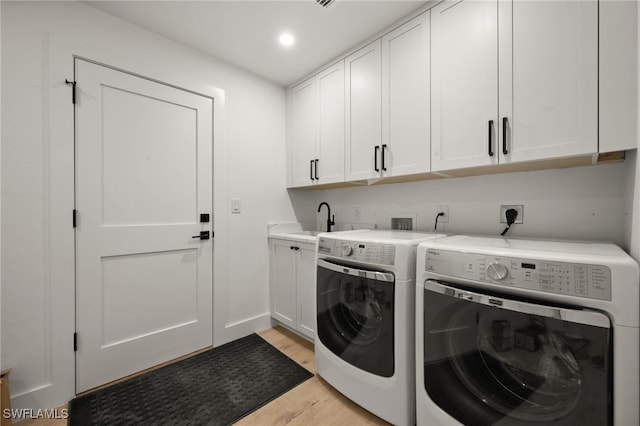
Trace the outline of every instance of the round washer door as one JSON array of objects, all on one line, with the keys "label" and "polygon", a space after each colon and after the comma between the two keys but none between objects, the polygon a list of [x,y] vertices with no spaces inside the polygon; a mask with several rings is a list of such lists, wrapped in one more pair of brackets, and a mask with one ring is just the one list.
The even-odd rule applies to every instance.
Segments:
[{"label": "round washer door", "polygon": [[319,260],[317,270],[317,335],[323,345],[349,364],[376,375],[390,378],[394,373],[394,277],[392,273],[365,269]]},{"label": "round washer door", "polygon": [[[612,419],[610,400],[611,394],[611,326],[609,318],[600,312],[544,306],[524,301],[517,301],[455,288],[435,281],[426,281],[424,295],[424,386],[430,398],[451,415],[464,424],[491,425],[506,421],[511,425],[552,424],[609,424]],[[573,318],[569,322],[560,318]]]}]

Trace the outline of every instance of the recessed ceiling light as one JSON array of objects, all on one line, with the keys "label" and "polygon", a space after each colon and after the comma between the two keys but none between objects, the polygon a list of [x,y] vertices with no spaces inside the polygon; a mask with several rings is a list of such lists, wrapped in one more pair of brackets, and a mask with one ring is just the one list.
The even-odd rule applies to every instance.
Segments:
[{"label": "recessed ceiling light", "polygon": [[279,41],[281,45],[285,47],[289,47],[293,45],[295,41],[294,36],[288,33],[284,33],[279,36]]}]

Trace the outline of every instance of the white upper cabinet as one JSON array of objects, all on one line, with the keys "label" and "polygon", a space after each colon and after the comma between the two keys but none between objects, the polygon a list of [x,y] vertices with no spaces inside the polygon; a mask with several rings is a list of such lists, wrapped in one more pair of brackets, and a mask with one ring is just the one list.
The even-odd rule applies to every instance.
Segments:
[{"label": "white upper cabinet", "polygon": [[599,97],[598,102],[599,112],[599,152],[603,153],[640,148],[640,142],[637,131],[638,125],[638,92],[639,74],[638,47],[639,1],[599,1],[598,5],[599,57]]},{"label": "white upper cabinet", "polygon": [[597,2],[533,1],[482,1],[464,0],[456,2],[446,1],[432,8],[432,170],[437,171],[589,154],[597,152]]},{"label": "white upper cabinet", "polygon": [[429,92],[430,88],[429,43],[430,34],[429,25],[429,10],[382,37],[381,43],[382,79],[382,144],[380,148],[380,167],[382,176],[397,176],[428,172],[430,168],[430,104]]},{"label": "white upper cabinet", "polygon": [[350,181],[373,178],[379,176],[381,167],[381,40],[378,39],[354,53],[345,59],[345,128],[345,180]]},{"label": "white upper cabinet", "polygon": [[486,2],[475,0],[465,0],[457,2],[444,2],[431,9],[432,44],[431,48],[432,58],[432,124],[432,171],[496,164],[497,158],[494,149],[498,104],[498,90],[497,67],[498,61],[497,2]]},{"label": "white upper cabinet", "polygon": [[335,64],[313,77],[293,87],[291,91],[291,139],[290,143],[292,167],[291,187],[295,187],[334,183],[344,181],[344,65],[342,61]]},{"label": "white upper cabinet", "polygon": [[[444,0],[356,51],[338,63],[292,88],[289,99],[291,124],[289,128],[290,186],[298,187],[406,176],[417,178],[428,173],[470,169],[469,174],[481,173],[485,166],[531,163],[517,167],[544,167],[548,160],[574,157],[581,161],[593,154],[635,147],[635,97],[624,92],[636,90],[635,51],[632,43],[615,53],[610,52],[635,33],[636,21],[625,15],[636,15],[637,5],[632,2],[615,2],[540,0]],[[621,22],[619,32],[615,22]],[[600,61],[598,47],[601,42]]]},{"label": "white upper cabinet", "polygon": [[319,161],[315,166],[314,176],[318,184],[334,183],[344,181],[344,146],[345,126],[344,73],[344,62],[341,61],[320,73],[317,77],[319,109],[318,116],[318,136],[316,148],[316,153]]},{"label": "white upper cabinet", "polygon": [[500,93],[499,110],[500,130],[499,150],[501,163],[519,162],[598,153],[598,4],[594,1],[500,1],[500,53],[499,57]]},{"label": "white upper cabinet", "polygon": [[317,116],[317,84],[315,78],[312,78],[294,87],[291,94],[292,111],[291,115],[292,119],[291,135],[292,133],[292,186],[306,186],[313,184],[313,163],[316,157],[315,152],[317,128],[316,118]]}]

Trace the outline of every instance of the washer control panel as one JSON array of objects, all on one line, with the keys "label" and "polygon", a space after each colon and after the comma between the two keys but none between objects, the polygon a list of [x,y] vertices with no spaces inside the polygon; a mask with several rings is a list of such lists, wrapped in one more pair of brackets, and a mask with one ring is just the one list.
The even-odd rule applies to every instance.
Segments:
[{"label": "washer control panel", "polygon": [[371,242],[364,242],[340,240],[336,240],[331,238],[319,238],[318,245],[318,253],[331,255],[337,257],[371,263],[387,265],[393,266],[395,263],[396,246],[392,244],[388,244]]},{"label": "washer control panel", "polygon": [[424,266],[426,271],[458,278],[538,291],[605,300],[611,300],[611,271],[609,267],[603,265],[585,264],[539,260],[482,254],[466,253],[434,249],[428,249]]}]

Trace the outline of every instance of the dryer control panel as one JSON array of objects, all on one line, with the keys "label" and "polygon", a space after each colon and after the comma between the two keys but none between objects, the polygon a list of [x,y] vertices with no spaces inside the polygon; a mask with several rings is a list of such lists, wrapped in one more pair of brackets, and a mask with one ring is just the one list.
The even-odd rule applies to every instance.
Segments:
[{"label": "dryer control panel", "polygon": [[458,278],[495,284],[518,288],[596,299],[611,300],[611,271],[609,267],[603,265],[585,264],[530,259],[482,254],[466,253],[435,249],[429,249],[426,256],[425,271]]},{"label": "dryer control panel", "polygon": [[364,262],[388,265],[392,266],[395,262],[396,247],[392,244],[377,243],[371,242],[364,242],[341,240],[337,240],[330,238],[320,238],[318,242],[318,253],[324,254],[347,259],[351,259]]}]

